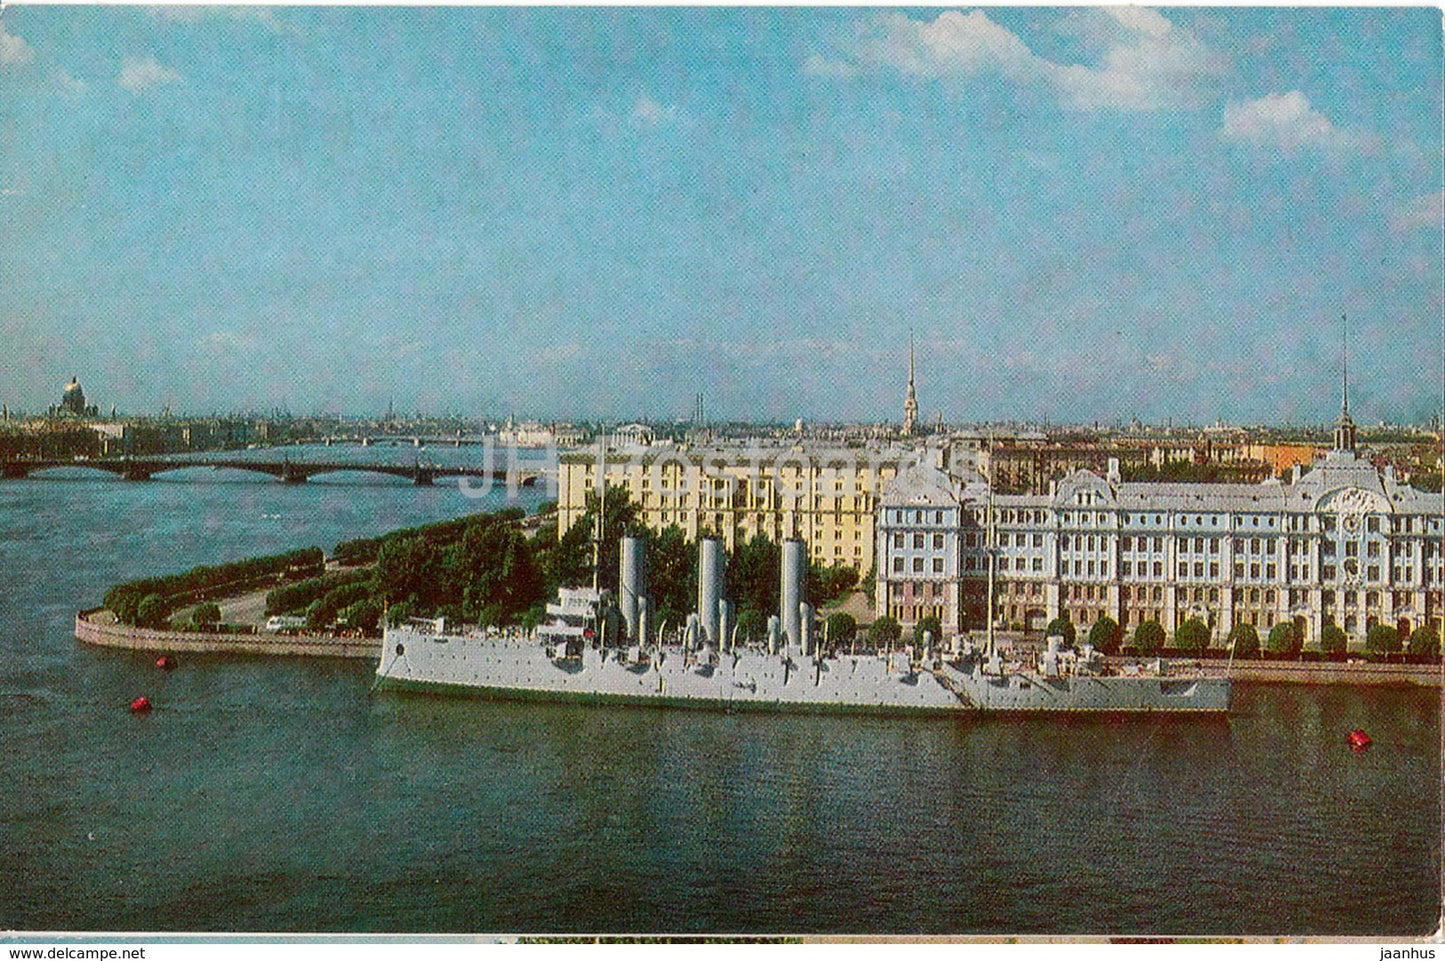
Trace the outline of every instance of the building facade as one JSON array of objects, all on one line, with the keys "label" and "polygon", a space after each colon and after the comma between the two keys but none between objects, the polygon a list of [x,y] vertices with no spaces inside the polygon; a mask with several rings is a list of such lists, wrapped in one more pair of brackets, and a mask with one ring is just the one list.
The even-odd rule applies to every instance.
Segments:
[{"label": "building facade", "polygon": [[1102,475],[1080,469],[1042,495],[994,494],[980,476],[959,478],[936,469],[931,483],[911,477],[886,489],[879,501],[877,591],[880,608],[906,624],[935,611],[911,599],[949,593],[932,575],[932,560],[919,572],[906,548],[914,543],[921,489],[950,490],[957,504],[957,604],[944,624],[957,632],[985,627],[990,557],[994,562],[995,625],[1037,630],[1062,613],[1083,629],[1107,614],[1127,630],[1154,619],[1172,634],[1189,617],[1210,624],[1214,645],[1221,646],[1236,623],[1253,624],[1263,637],[1277,622],[1292,622],[1308,647],[1317,647],[1325,624],[1339,625],[1358,648],[1374,623],[1396,625],[1404,635],[1425,624],[1442,629],[1442,494],[1419,491],[1354,455],[1352,430],[1346,429],[1330,453],[1288,481],[1273,479],[1257,484],[1121,483],[1116,463]]},{"label": "building facade", "polygon": [[698,446],[668,444],[622,444],[565,452],[558,459],[558,533],[565,533],[585,512],[588,493],[597,490],[600,474],[609,486],[623,488],[647,525],[659,530],[675,524],[692,540],[705,533],[720,537],[728,550],[760,533],[777,542],[792,536],[804,540],[815,563],[850,565],[866,576],[874,554],[875,516],[879,492],[921,452],[899,447],[830,447],[801,444],[784,447],[754,445]]}]

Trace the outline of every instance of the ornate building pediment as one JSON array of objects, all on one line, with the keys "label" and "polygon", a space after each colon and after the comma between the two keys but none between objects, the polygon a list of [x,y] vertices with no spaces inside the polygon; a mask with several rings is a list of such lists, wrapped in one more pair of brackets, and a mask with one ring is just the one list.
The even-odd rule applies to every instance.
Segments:
[{"label": "ornate building pediment", "polygon": [[1357,516],[1371,514],[1391,513],[1391,506],[1387,498],[1375,492],[1352,486],[1331,491],[1323,496],[1316,502],[1315,513]]}]

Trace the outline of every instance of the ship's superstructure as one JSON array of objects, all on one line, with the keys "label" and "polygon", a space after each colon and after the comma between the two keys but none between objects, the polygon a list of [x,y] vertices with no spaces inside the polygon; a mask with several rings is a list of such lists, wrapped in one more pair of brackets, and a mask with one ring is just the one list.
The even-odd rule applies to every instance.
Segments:
[{"label": "ship's superstructure", "polygon": [[729,601],[724,596],[720,543],[704,538],[699,550],[699,609],[672,635],[651,635],[645,591],[645,541],[624,537],[620,551],[620,599],[592,588],[566,588],[548,608],[550,623],[534,632],[491,630],[447,632],[444,623],[418,620],[386,628],[377,675],[378,687],[472,694],[497,698],[637,704],[729,710],[791,710],[884,713],[954,714],[981,710],[1012,712],[1223,712],[1229,708],[1228,679],[1170,675],[1165,669],[1109,672],[1092,652],[1062,652],[1055,641],[1042,657],[1006,661],[991,649],[974,651],[961,636],[946,641],[926,633],[919,644],[864,654],[827,650],[816,635],[813,612],[805,597],[806,549],[794,538],[782,544],[779,614],[769,619],[766,637],[744,644],[737,639]]}]

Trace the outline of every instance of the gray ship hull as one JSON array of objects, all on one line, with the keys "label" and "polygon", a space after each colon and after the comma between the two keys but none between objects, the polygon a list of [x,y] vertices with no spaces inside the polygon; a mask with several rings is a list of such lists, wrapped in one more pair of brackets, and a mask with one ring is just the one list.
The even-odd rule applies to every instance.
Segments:
[{"label": "gray ship hull", "polygon": [[403,626],[386,630],[377,675],[377,687],[508,699],[644,705],[730,711],[786,711],[947,715],[977,712],[1215,713],[1228,710],[1229,682],[1224,679],[1140,677],[1072,677],[1047,679],[1019,672],[993,677],[944,665],[933,671],[914,668],[904,654],[816,657],[740,651],[697,657],[674,647],[654,650],[641,662],[627,662],[615,651],[587,648],[580,657],[553,659],[545,648],[529,638],[435,634]]}]

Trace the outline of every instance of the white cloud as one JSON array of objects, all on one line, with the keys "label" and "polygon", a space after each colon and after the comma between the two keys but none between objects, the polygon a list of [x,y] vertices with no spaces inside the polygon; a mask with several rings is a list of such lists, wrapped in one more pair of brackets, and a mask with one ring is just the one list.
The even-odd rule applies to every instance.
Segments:
[{"label": "white cloud", "polygon": [[1257,99],[1225,106],[1220,134],[1223,139],[1262,146],[1294,150],[1303,147],[1337,148],[1350,146],[1358,142],[1358,138],[1334,125],[1328,118],[1314,109],[1304,94],[1297,90],[1282,94],[1269,94]]},{"label": "white cloud", "polygon": [[67,93],[77,96],[84,93],[88,86],[85,81],[62,70],[58,70],[52,75],[55,82]]},{"label": "white cloud", "polygon": [[0,65],[11,66],[21,66],[29,63],[34,57],[34,50],[22,37],[10,34],[0,24]]},{"label": "white cloud", "polygon": [[889,68],[917,76],[966,78],[985,73],[1000,75],[1016,82],[1037,82],[1052,90],[1062,103],[1078,109],[1155,109],[1196,106],[1214,97],[1215,79],[1224,69],[1226,61],[1191,34],[1155,11],[1138,8],[1109,8],[1107,14],[1088,14],[1103,23],[1082,23],[1075,15],[1069,30],[1086,28],[1105,45],[1097,65],[1058,63],[1037,55],[1012,31],[991,19],[985,11],[944,11],[932,23],[891,12],[878,15],[847,55],[855,61],[810,57],[803,66],[808,73],[844,76],[860,67]]},{"label": "white cloud", "polygon": [[1398,230],[1407,230],[1421,228],[1440,230],[1445,222],[1445,191],[1424,195],[1413,199],[1391,217],[1391,225]]},{"label": "white cloud", "polygon": [[135,93],[143,91],[162,84],[181,81],[181,75],[176,71],[159,63],[152,55],[142,58],[128,57],[124,60],[117,80],[120,86]]},{"label": "white cloud", "polygon": [[646,127],[656,127],[668,122],[675,118],[677,112],[675,106],[661,104],[644,94],[636,102],[630,115],[630,119],[635,126]]},{"label": "white cloud", "polygon": [[844,61],[826,58],[815,54],[805,59],[802,69],[805,74],[812,76],[846,79],[856,76],[859,71],[855,66]]}]

